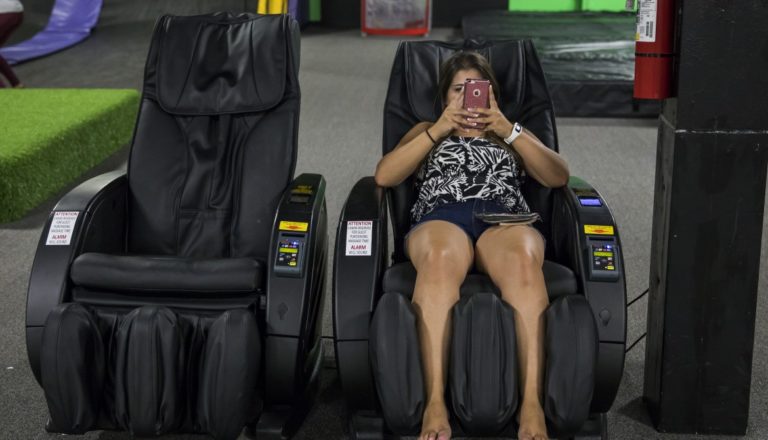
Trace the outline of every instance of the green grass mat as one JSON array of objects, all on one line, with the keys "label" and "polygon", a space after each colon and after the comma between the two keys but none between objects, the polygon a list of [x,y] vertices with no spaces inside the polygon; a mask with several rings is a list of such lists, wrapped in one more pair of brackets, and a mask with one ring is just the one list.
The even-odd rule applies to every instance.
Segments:
[{"label": "green grass mat", "polygon": [[0,89],[0,223],[19,219],[29,210],[49,198],[66,185],[130,141],[138,108],[139,94],[136,90],[90,89]]}]

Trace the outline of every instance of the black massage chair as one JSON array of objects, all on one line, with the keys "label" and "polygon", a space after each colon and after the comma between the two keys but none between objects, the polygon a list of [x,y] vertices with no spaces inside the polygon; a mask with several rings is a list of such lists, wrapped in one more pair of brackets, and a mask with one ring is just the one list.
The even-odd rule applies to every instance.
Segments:
[{"label": "black massage chair", "polygon": [[208,433],[217,439],[235,439],[247,425],[261,438],[283,438],[291,435],[302,421],[312,399],[322,354],[319,327],[328,248],[324,177],[307,173],[294,178],[300,105],[298,26],[290,17],[219,13],[192,17],[163,16],[156,25],[146,65],[143,90],[127,172],[111,172],[82,183],[59,201],[46,223],[36,253],[29,286],[26,326],[28,353],[34,375],[43,388],[50,414],[48,431],[75,434],[97,429],[125,430],[139,437],[175,432]]},{"label": "black massage chair", "polygon": [[[415,269],[405,256],[403,239],[409,228],[409,211],[416,195],[412,178],[389,190],[377,187],[372,177],[364,177],[352,188],[340,217],[335,252],[333,294],[333,310],[336,358],[343,392],[350,411],[350,430],[354,439],[380,438],[385,435],[418,435],[426,401],[415,315],[410,302],[416,277]],[[551,304],[546,312],[546,359],[543,400],[550,435],[560,438],[574,436],[607,436],[606,413],[613,403],[622,376],[626,338],[626,296],[621,244],[613,216],[598,192],[583,180],[572,176],[566,188],[548,189],[529,177],[523,189],[527,202],[544,220],[535,225],[548,240],[543,270]],[[461,287],[461,298],[454,308],[446,394],[454,435],[481,436],[515,436],[518,428],[515,416],[519,398],[513,310],[500,299],[498,290],[485,274],[470,273]],[[399,46],[391,73],[384,111],[383,154],[390,152],[406,132],[419,121],[435,121],[441,113],[440,100],[436,99],[439,65],[458,49],[476,50],[490,59],[502,92],[500,107],[509,120],[519,122],[555,151],[559,148],[552,104],[538,57],[530,41],[404,42]],[[394,253],[388,254],[388,216],[394,237]]]}]

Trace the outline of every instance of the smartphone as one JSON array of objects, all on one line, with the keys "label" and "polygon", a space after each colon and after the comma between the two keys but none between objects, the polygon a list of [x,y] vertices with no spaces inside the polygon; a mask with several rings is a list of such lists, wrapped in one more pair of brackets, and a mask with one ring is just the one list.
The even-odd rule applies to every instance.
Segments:
[{"label": "smartphone", "polygon": [[480,79],[467,79],[464,84],[464,100],[463,107],[464,109],[475,108],[490,108],[489,99],[489,89],[490,83],[488,80]]}]

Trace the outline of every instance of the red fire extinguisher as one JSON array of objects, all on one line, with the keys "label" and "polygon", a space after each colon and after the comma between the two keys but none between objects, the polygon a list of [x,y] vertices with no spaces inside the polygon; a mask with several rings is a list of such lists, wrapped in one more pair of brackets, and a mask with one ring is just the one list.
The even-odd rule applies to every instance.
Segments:
[{"label": "red fire extinguisher", "polygon": [[675,0],[638,0],[637,19],[634,90],[634,97],[640,99],[663,99],[672,96],[672,73],[674,57],[674,48]]}]

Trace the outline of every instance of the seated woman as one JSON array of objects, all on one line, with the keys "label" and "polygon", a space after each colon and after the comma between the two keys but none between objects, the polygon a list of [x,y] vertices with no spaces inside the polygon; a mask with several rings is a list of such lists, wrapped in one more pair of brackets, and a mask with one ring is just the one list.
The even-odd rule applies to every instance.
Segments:
[{"label": "seated woman", "polygon": [[[441,65],[438,91],[444,110],[437,122],[419,122],[407,133],[393,150],[382,158],[377,166],[375,178],[378,185],[387,187],[396,186],[416,171],[418,196],[412,210],[412,227],[406,238],[406,251],[417,272],[413,301],[418,318],[419,333],[428,402],[424,412],[420,440],[448,440],[451,434],[444,394],[450,325],[450,310],[459,298],[459,289],[468,271],[474,266],[489,276],[515,311],[515,317],[522,398],[519,416],[519,439],[547,439],[542,401],[544,314],[549,302],[542,271],[545,243],[536,229],[527,225],[491,226],[474,217],[479,213],[524,213],[531,212],[519,188],[526,173],[546,187],[560,187],[567,183],[569,172],[566,162],[531,133],[505,118],[497,104],[498,85],[488,61],[475,52],[458,52]],[[464,79],[485,79],[490,81],[490,108],[462,109]]]}]

